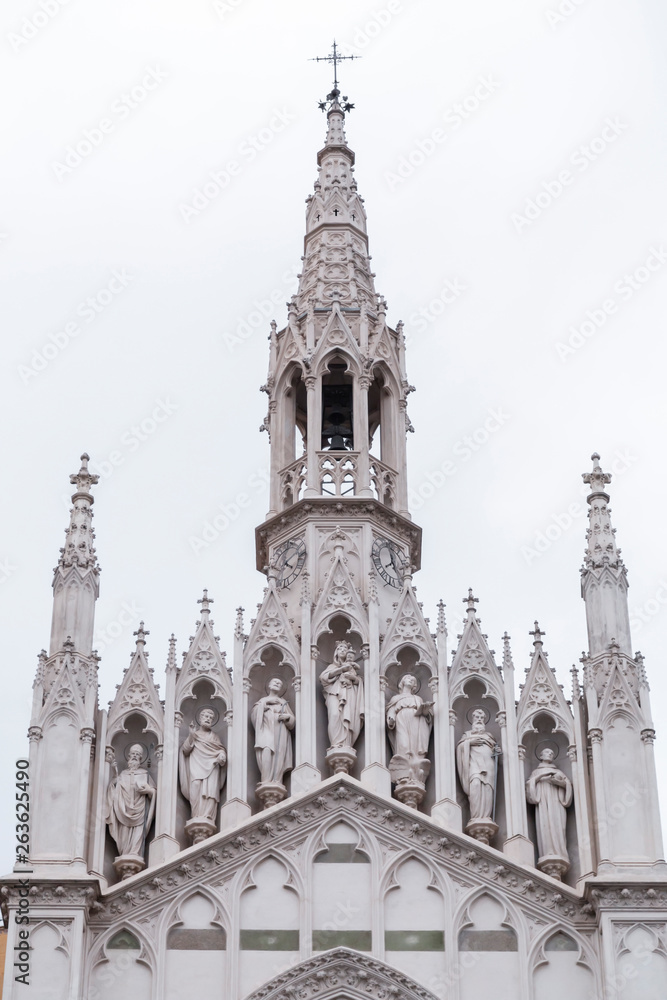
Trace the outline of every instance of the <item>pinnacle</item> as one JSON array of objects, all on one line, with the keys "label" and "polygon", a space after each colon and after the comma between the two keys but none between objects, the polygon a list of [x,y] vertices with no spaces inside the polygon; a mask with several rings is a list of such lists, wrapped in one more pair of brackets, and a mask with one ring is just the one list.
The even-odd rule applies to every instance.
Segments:
[{"label": "pinnacle", "polygon": [[137,637],[136,642],[137,649],[139,649],[140,645],[143,646],[146,644],[146,638],[150,633],[149,631],[144,629],[144,622],[140,621],[138,630],[132,633]]},{"label": "pinnacle", "polygon": [[208,616],[210,612],[210,604],[214,603],[213,599],[208,597],[208,592],[206,588],[204,588],[203,593],[203,597],[196,602],[202,605],[201,611],[202,615]]}]

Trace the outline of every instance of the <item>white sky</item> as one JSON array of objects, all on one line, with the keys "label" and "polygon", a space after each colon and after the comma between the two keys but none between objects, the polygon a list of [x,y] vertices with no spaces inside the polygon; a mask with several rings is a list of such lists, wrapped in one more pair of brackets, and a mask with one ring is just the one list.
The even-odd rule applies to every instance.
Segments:
[{"label": "white sky", "polygon": [[[410,398],[409,474],[415,492],[449,459],[456,472],[412,511],[424,530],[423,569],[415,580],[427,614],[445,599],[454,643],[464,593],[474,587],[484,628],[497,651],[505,628],[511,634],[518,675],[528,665],[533,621],[539,618],[552,664],[569,695],[569,670],[588,643],[578,581],[586,528],[581,478],[595,449],[618,471],[611,486],[613,517],[629,572],[634,646],[645,654],[658,733],[657,752],[665,806],[667,691],[663,638],[667,629],[667,555],[659,517],[667,484],[663,339],[667,262],[654,255],[649,280],[632,290],[625,279],[666,243],[665,53],[667,14],[659,0],[446,0],[378,0],[372,3],[252,0],[43,1],[53,13],[45,24],[36,0],[5,0],[0,18],[3,156],[0,254],[5,334],[2,339],[4,511],[0,541],[4,669],[0,725],[0,855],[7,870],[13,855],[13,762],[25,753],[36,655],[49,641],[52,571],[68,520],[69,477],[84,449],[106,474],[96,489],[97,550],[103,570],[98,613],[102,705],[110,699],[134,648],[132,631],[145,619],[152,665],[161,680],[172,630],[182,651],[194,629],[202,588],[208,586],[222,647],[230,650],[235,606],[244,604],[247,623],[262,595],[263,579],[254,568],[254,528],[266,515],[268,442],[257,430],[265,412],[268,320],[285,324],[286,308],[273,306],[258,328],[255,303],[289,298],[303,245],[305,198],[312,189],[325,122],[316,105],[332,86],[329,68],[306,60],[329,51],[333,36],[364,59],[341,70],[342,90],[356,105],[346,128],[367,210],[377,289],[388,298],[391,325],[403,318],[409,339],[408,374],[418,391]],[[181,207],[231,159],[241,164],[237,175],[186,224]],[[241,493],[249,499],[222,532],[196,553],[191,540]],[[555,346],[612,299],[604,324],[563,359]],[[129,282],[91,322],[81,303],[106,289],[114,270]],[[100,144],[67,173],[56,165],[105,118]],[[436,129],[443,140],[400,184],[391,175]],[[73,322],[79,333],[39,371],[26,371],[47,343]],[[500,408],[503,423],[473,455],[461,443]],[[575,516],[538,556],[527,550],[572,504]],[[288,122],[250,159],[251,141],[278,113]],[[140,442],[130,429],[150,418],[160,399],[170,414]],[[151,69],[151,91],[130,109],[122,101]],[[454,108],[473,96],[482,79],[485,96],[463,121]],[[465,288],[453,303],[429,305],[455,280]],[[516,218],[541,191],[542,207],[529,225]],[[118,625],[123,606],[138,609],[130,625]],[[555,180],[566,169],[570,181],[559,194]],[[576,151],[593,142],[592,161]]]}]

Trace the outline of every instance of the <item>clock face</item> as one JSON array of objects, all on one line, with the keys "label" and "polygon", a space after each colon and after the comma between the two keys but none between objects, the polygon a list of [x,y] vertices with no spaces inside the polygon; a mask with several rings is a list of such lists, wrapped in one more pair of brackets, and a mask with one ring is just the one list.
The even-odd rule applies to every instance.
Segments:
[{"label": "clock face", "polygon": [[407,566],[406,558],[400,548],[394,543],[387,539],[376,539],[373,544],[372,551],[373,561],[379,575],[386,583],[398,589],[402,587],[404,577]]},{"label": "clock face", "polygon": [[278,573],[277,585],[282,588],[289,586],[298,577],[305,563],[306,553],[305,542],[301,539],[291,539],[279,546],[275,553],[275,562]]}]

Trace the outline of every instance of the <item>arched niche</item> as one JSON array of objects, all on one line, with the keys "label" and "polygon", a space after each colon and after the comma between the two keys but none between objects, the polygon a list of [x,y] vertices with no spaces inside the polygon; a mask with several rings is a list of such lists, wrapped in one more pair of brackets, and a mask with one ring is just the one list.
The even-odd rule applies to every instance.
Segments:
[{"label": "arched niche", "polygon": [[315,846],[312,871],[312,951],[319,952],[338,947],[348,947],[367,952],[371,951],[372,901],[372,866],[368,851],[360,841],[360,834],[347,823],[341,821],[330,825],[318,838]]},{"label": "arched niche", "polygon": [[300,956],[300,899],[293,875],[288,866],[281,858],[270,855],[258,861],[247,873],[242,883],[239,905],[239,995],[243,996],[288,966],[297,962]]},{"label": "arched niche", "polygon": [[[181,756],[180,749],[190,732],[192,726],[198,726],[200,713],[205,709],[213,710],[215,719],[212,730],[218,737],[228,753],[228,724],[226,714],[231,708],[222,697],[216,697],[214,685],[208,679],[202,678],[193,685],[191,696],[185,698],[177,709],[181,718],[179,729],[179,777],[177,783],[176,810],[176,836],[182,849],[191,846],[191,842],[184,829],[186,823],[191,817],[190,805],[183,793],[180,780]],[[220,805],[226,801],[227,792],[226,769],[223,773],[225,780],[221,791]]]},{"label": "arched niche", "polygon": [[[414,693],[426,703],[435,700],[429,683],[432,676],[430,665],[421,659],[419,650],[408,641],[396,650],[392,662],[387,665],[383,675],[385,680],[384,691],[385,702],[384,706],[385,718],[390,702],[399,692],[399,684],[406,675],[413,675],[417,682],[417,688]],[[434,770],[436,766],[434,746],[434,729],[431,723],[427,755],[431,766],[425,782],[426,792],[419,808],[428,814],[435,800]],[[387,761],[391,760],[394,752],[388,728],[385,724],[385,734]]]},{"label": "arched niche", "polygon": [[425,985],[436,982],[442,975],[445,965],[445,942],[444,938],[445,914],[444,899],[439,883],[430,867],[415,856],[409,855],[398,862],[390,872],[384,898],[384,939],[385,957],[389,963]]},{"label": "arched niche", "polygon": [[[256,795],[256,787],[260,779],[260,775],[255,748],[255,731],[251,716],[253,706],[262,698],[268,694],[268,683],[273,678],[279,678],[283,684],[283,696],[296,716],[294,687],[295,667],[285,659],[283,651],[277,646],[268,643],[262,650],[255,662],[250,666],[246,679],[248,691],[247,743],[248,781],[248,801],[254,811],[259,811],[264,807]],[[282,778],[289,795],[290,787],[290,770]],[[290,734],[294,758],[294,748],[295,728],[300,724],[297,717],[295,727]]]},{"label": "arched niche", "polygon": [[533,981],[535,996],[543,1000],[560,1000],[565,995],[571,1000],[588,1000],[595,995],[595,977],[584,957],[581,945],[567,932],[560,930],[549,935],[538,948],[533,971]]},{"label": "arched niche", "polygon": [[227,938],[225,929],[222,925],[219,905],[206,893],[198,891],[181,901],[166,934],[165,977],[165,1000],[180,1000],[185,996],[206,996],[220,984],[225,982]]},{"label": "arched niche", "polygon": [[493,983],[494,1000],[514,1000],[522,994],[518,934],[505,903],[490,894],[484,892],[475,896],[465,907],[458,932],[458,962],[461,969],[460,1000],[477,1000],[488,993],[489,984]]},{"label": "arched niche", "polygon": [[[70,997],[70,954],[65,929],[61,924],[44,921],[31,926],[29,939],[30,955],[28,979],[29,987],[26,993],[32,1000],[66,1000]],[[18,984],[15,995],[19,996],[23,983]],[[13,961],[18,962],[20,956],[16,952]],[[12,974],[21,975],[21,970],[15,969]]]},{"label": "arched niche", "polygon": [[319,450],[337,452],[359,450],[361,443],[355,440],[355,418],[353,402],[354,388],[354,378],[347,359],[341,354],[335,354],[327,360],[321,376],[321,441]]},{"label": "arched niche", "polygon": [[126,1000],[130,996],[139,1000],[152,1000],[152,969],[154,965],[154,956],[150,955],[145,944],[133,930],[125,928],[112,932],[105,943],[101,954],[93,965],[90,995],[100,1000]]},{"label": "arched niche", "polygon": [[[123,727],[112,736],[110,745],[114,760],[120,775],[128,767],[128,753],[131,747],[136,744],[141,745],[143,752],[140,767],[147,771],[155,786],[157,796],[158,774],[158,763],[155,751],[161,742],[156,732],[151,728],[146,716],[139,712],[133,712],[125,717]],[[113,866],[113,861],[119,854],[117,846],[110,834],[108,827],[105,823],[105,842],[104,873],[111,885],[119,880]],[[154,835],[156,809],[154,809],[150,826],[145,832],[144,854],[147,859],[148,846]],[[108,807],[109,785],[105,791],[105,808]],[[110,782],[114,780],[115,773],[112,766],[110,773]]]},{"label": "arched niche", "polygon": [[[525,784],[534,770],[540,763],[539,756],[543,749],[550,748],[554,753],[554,764],[573,782],[573,770],[572,763],[568,755],[569,741],[568,736],[558,728],[558,722],[549,712],[543,711],[532,718],[532,728],[523,733],[519,733],[520,746],[524,748],[523,774],[524,772],[524,794]],[[570,861],[570,870],[563,875],[562,882],[575,887],[580,874],[580,863],[574,802],[567,808],[566,835],[567,848]],[[536,807],[527,802],[528,835],[535,846],[535,861],[538,856],[536,825]]]},{"label": "arched niche", "polygon": [[[394,379],[384,364],[374,366],[373,377],[368,390],[368,409],[369,447],[374,455],[384,464],[394,471],[398,471],[397,448],[397,422],[399,411],[398,403],[399,391]],[[378,497],[389,506],[394,506],[395,497],[391,490],[388,496]]]},{"label": "arched niche", "polygon": [[[318,656],[316,663],[316,704],[315,708],[316,726],[316,746],[317,760],[324,778],[329,776],[329,769],[325,762],[326,753],[330,745],[328,730],[328,713],[323,689],[320,679],[321,672],[333,662],[334,651],[338,642],[347,641],[354,649],[356,668],[365,685],[364,664],[361,654],[363,638],[346,615],[336,614],[329,620],[326,631],[321,634],[317,641]],[[349,773],[358,780],[365,765],[365,735],[363,726],[354,748],[357,755],[356,760]]]},{"label": "arched niche", "polygon": [[[501,709],[493,695],[488,692],[482,680],[478,678],[472,678],[463,686],[463,696],[455,699],[452,705],[455,720],[454,731],[456,748],[463,735],[472,728],[472,712],[479,708],[484,709],[486,716],[485,728],[493,736],[497,748],[502,747],[501,729],[498,716]],[[498,753],[494,759],[495,779],[495,814],[493,818],[498,827],[498,831],[490,844],[500,849],[506,838],[507,832],[504,773],[505,766],[502,753]],[[456,770],[456,780],[457,800],[461,806],[464,831],[470,818],[470,811],[468,797],[464,792],[461,784],[457,765]]]}]

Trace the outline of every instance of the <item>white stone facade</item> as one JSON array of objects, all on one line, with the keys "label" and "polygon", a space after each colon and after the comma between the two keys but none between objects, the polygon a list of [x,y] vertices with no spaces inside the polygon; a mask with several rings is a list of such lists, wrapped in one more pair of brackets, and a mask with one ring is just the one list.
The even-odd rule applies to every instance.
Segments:
[{"label": "white stone facade", "polygon": [[[257,533],[257,568],[268,576],[263,600],[247,631],[239,608],[230,665],[215,636],[208,593],[180,668],[172,637],[162,703],[146,655],[147,631],[139,625],[135,650],[108,713],[97,704],[98,657],[91,647],[99,576],[92,531],[93,477],[84,458],[77,474],[67,541],[55,572],[51,647],[39,656],[30,729],[33,808],[29,859],[3,880],[2,897],[9,938],[4,997],[46,1000],[169,1000],[198,995],[253,999],[389,997],[519,1000],[667,998],[667,870],[662,851],[648,685],[642,657],[631,654],[626,576],[609,518],[608,476],[593,455],[583,588],[590,646],[567,701],[544,652],[543,633],[535,622],[533,656],[517,702],[509,636],[499,664],[481,628],[472,591],[465,600],[467,621],[449,662],[444,607],[439,606],[433,632],[412,583],[421,563],[421,533],[407,510],[406,438],[408,385],[402,324],[387,326],[385,301],[374,290],[363,201],[358,194],[337,89],[326,101],[328,128],[314,193],[308,200],[303,272],[283,330],[271,324],[267,418],[271,452],[270,511]],[[13,964],[23,898],[30,899],[31,986],[16,983]]]}]

